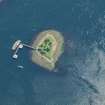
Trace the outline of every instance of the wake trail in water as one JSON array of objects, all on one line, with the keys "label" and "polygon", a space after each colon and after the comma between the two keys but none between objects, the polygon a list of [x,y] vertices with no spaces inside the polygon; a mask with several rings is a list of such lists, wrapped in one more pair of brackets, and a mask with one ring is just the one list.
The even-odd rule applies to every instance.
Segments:
[{"label": "wake trail in water", "polygon": [[80,80],[84,82],[84,83],[88,85],[88,86],[94,93],[99,94],[99,92],[96,86],[94,85],[86,79],[82,77],[79,77]]},{"label": "wake trail in water", "polygon": [[73,65],[71,65],[72,70],[74,77],[81,81],[88,86],[88,88],[92,90],[94,92],[92,93],[99,94],[99,92],[96,86],[89,81],[90,80],[85,79],[85,77],[83,77],[78,73],[78,69],[75,65],[74,63]]}]

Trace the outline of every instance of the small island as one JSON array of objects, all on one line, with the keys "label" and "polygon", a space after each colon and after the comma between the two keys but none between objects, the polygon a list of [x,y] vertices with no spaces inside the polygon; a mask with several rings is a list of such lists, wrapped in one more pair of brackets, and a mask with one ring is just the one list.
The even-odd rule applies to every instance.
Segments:
[{"label": "small island", "polygon": [[34,50],[32,50],[32,57],[31,55],[32,62],[37,64],[40,65],[40,66],[45,68],[50,71],[53,71],[55,67],[55,65],[58,59],[63,52],[64,50],[64,40],[62,34],[60,32],[53,30],[45,30],[47,31],[40,32],[36,39],[33,41],[32,46],[32,47],[36,49]]}]

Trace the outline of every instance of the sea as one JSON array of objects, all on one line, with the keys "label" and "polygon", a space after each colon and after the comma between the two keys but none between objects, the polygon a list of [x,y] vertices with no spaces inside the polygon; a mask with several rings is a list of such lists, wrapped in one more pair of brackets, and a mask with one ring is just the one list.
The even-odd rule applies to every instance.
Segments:
[{"label": "sea", "polygon": [[[105,105],[105,0],[0,0],[0,105]],[[23,43],[31,45],[33,41],[38,35],[38,33],[49,29],[53,29],[61,32],[65,42],[64,45],[64,53],[60,57],[56,64],[55,70],[58,72],[50,72],[42,67],[36,64],[32,63],[31,58],[31,50],[24,47],[23,49],[19,50],[18,55],[18,59],[13,59],[12,56],[14,52],[11,50],[13,43],[17,40],[21,40]]]}]

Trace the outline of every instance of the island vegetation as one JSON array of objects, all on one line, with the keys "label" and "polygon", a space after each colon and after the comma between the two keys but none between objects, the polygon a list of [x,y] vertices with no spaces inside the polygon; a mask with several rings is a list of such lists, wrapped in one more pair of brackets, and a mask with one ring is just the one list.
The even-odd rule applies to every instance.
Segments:
[{"label": "island vegetation", "polygon": [[64,41],[63,37],[60,32],[53,30],[46,30],[48,31],[44,31],[40,33],[39,34],[35,40],[33,42],[32,47],[36,48],[38,50],[33,50],[32,53],[32,60],[33,62],[38,64],[43,67],[46,68],[46,69],[51,71],[54,70],[56,61],[57,61],[61,54],[63,53],[64,49],[62,49],[64,45]]}]

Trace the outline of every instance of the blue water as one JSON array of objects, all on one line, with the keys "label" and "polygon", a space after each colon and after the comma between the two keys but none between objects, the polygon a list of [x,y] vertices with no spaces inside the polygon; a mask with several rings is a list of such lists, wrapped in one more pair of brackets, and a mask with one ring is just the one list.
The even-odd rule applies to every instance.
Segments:
[{"label": "blue water", "polygon": [[[105,76],[104,78],[105,72],[105,51],[104,47],[105,39],[105,5],[104,7],[105,1],[103,0],[45,0],[2,0],[0,3],[0,105],[105,105]],[[32,63],[30,59],[30,50],[23,48],[19,53],[19,60],[12,60],[12,54],[11,47],[15,40],[20,39],[25,43],[30,44],[32,43],[33,38],[35,38],[39,32],[48,29],[53,29],[57,30],[61,32],[64,38],[65,42],[65,51],[58,61],[56,65],[57,73],[50,73],[45,70],[37,65]],[[17,68],[18,64],[24,66],[24,69]]]}]

